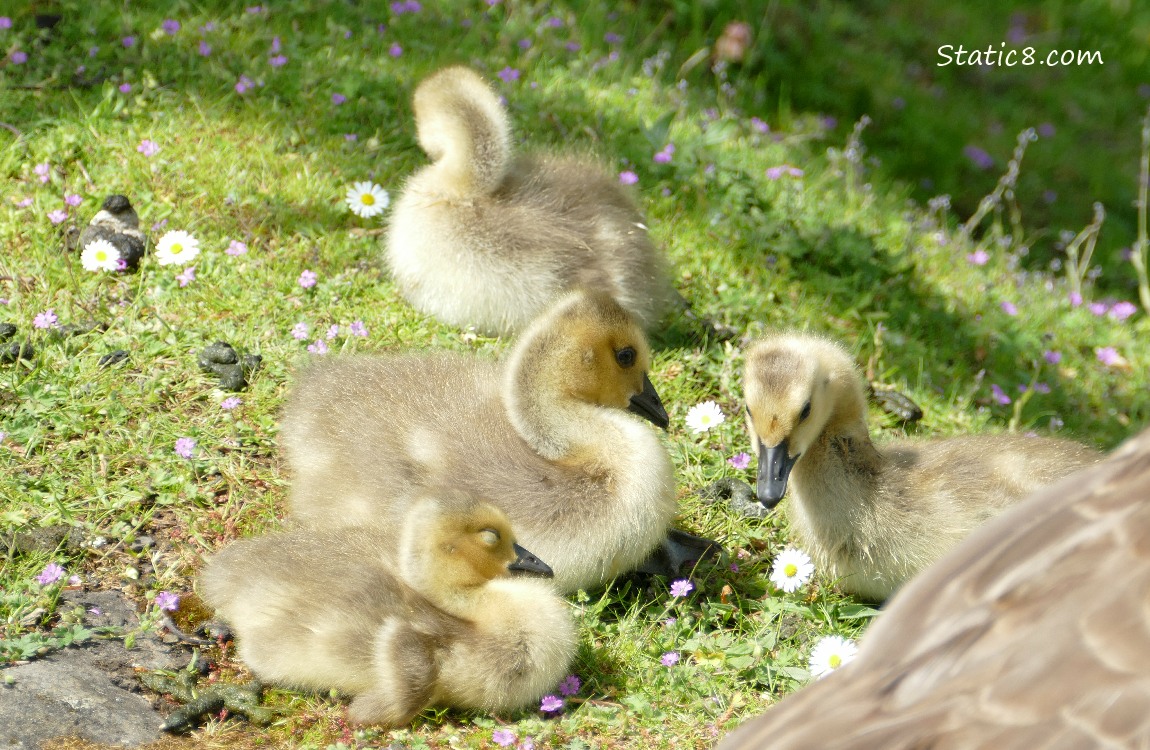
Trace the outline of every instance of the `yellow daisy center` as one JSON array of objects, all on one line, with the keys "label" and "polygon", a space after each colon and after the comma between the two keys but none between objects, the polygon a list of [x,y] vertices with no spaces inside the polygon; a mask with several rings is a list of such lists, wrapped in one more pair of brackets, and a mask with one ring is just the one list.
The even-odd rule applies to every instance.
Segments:
[{"label": "yellow daisy center", "polygon": [[361,195],[361,202],[365,205],[369,206],[374,205],[375,201],[374,197],[371,193],[366,193]]},{"label": "yellow daisy center", "polygon": [[837,669],[842,663],[842,657],[838,654],[832,654],[828,660],[828,665],[833,669]]},{"label": "yellow daisy center", "polygon": [[96,260],[102,262],[107,260],[108,256],[107,252],[102,249],[98,249],[95,254]]},{"label": "yellow daisy center", "polygon": [[788,577],[793,577],[798,573],[798,568],[794,563],[789,563],[784,566],[784,574]]},{"label": "yellow daisy center", "polygon": [[178,243],[173,243],[170,248],[171,255],[177,255],[183,252],[184,248],[182,244]]}]

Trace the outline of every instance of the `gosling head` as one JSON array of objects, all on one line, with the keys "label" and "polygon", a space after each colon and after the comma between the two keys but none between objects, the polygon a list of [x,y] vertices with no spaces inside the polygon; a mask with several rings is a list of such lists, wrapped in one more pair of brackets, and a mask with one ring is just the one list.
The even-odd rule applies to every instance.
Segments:
[{"label": "gosling head", "polygon": [[582,290],[569,294],[533,323],[521,339],[525,345],[515,354],[516,388],[529,388],[545,381],[564,397],[595,405],[629,410],[664,429],[669,425],[668,415],[647,374],[651,361],[651,352],[644,333],[632,315],[607,294],[602,292]]},{"label": "gosling head", "polygon": [[402,566],[407,579],[418,586],[427,585],[455,590],[480,586],[495,578],[512,575],[533,575],[552,578],[553,572],[547,564],[516,543],[510,522],[503,512],[489,503],[460,497],[422,501],[412,508],[406,522],[401,548]]},{"label": "gosling head", "polygon": [[778,504],[785,494],[790,473],[795,464],[824,431],[840,406],[844,389],[859,389],[858,378],[852,358],[837,344],[813,335],[792,334],[771,337],[755,343],[746,353],[744,373],[747,424],[753,448],[758,456],[757,499],[769,509]]}]

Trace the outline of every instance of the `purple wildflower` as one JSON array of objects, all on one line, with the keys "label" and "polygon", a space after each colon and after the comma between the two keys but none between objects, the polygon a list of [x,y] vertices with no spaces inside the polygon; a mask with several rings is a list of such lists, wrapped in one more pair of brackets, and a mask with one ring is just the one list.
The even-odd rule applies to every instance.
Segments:
[{"label": "purple wildflower", "polygon": [[1068,295],[1068,299],[1072,306],[1077,307],[1081,305],[1083,301],[1083,299],[1080,293],[1071,291]]},{"label": "purple wildflower", "polygon": [[531,48],[532,44],[531,40],[527,38],[523,38],[518,41],[518,45],[520,49],[526,50]]},{"label": "purple wildflower", "polygon": [[396,58],[400,57],[403,53],[403,49],[401,45],[397,43],[393,43],[388,49],[389,55]]},{"label": "purple wildflower", "polygon": [[518,69],[507,66],[498,72],[497,76],[506,83],[514,82],[519,80],[521,73]]},{"label": "purple wildflower", "polygon": [[1119,321],[1123,321],[1135,314],[1137,311],[1137,307],[1129,301],[1120,301],[1112,306],[1109,311],[1109,316],[1113,319]]},{"label": "purple wildflower", "polygon": [[334,324],[330,326],[325,335],[326,340],[332,340],[338,336],[339,332],[339,324]]},{"label": "purple wildflower", "polygon": [[1004,313],[1010,316],[1015,316],[1018,312],[1016,305],[1009,301],[1004,301],[999,305]]},{"label": "purple wildflower", "polygon": [[23,64],[27,61],[28,57],[26,53],[20,50],[15,50],[17,51],[12,52],[10,56],[11,61],[15,64]]},{"label": "purple wildflower", "polygon": [[562,709],[564,705],[564,700],[554,695],[545,695],[541,701],[540,710],[545,713],[556,712]]},{"label": "purple wildflower", "polygon": [[176,276],[180,288],[185,287],[195,279],[195,266],[189,266]]},{"label": "purple wildflower", "polygon": [[60,580],[65,575],[65,570],[62,566],[55,562],[49,562],[35,580],[44,587]]},{"label": "purple wildflower", "polygon": [[220,403],[220,407],[222,410],[229,411],[233,410],[242,404],[242,401],[239,397],[231,396],[226,398]]},{"label": "purple wildflower", "polygon": [[1037,382],[1034,386],[1034,392],[1045,395],[1051,393],[1052,389],[1051,389],[1050,385],[1044,382]]},{"label": "purple wildflower", "polygon": [[368,332],[362,320],[356,320],[351,323],[349,329],[350,334],[354,336],[367,337]]},{"label": "purple wildflower", "polygon": [[305,269],[300,275],[298,279],[298,283],[300,287],[307,289],[315,286],[317,282],[317,274],[309,269]]},{"label": "purple wildflower", "polygon": [[162,30],[169,35],[174,35],[180,30],[181,26],[179,22],[173,19],[165,19],[161,25]]},{"label": "purple wildflower", "polygon": [[45,183],[49,182],[51,175],[51,167],[49,163],[45,162],[46,163],[37,164],[33,169],[34,173],[38,176],[41,182]]},{"label": "purple wildflower", "polygon": [[121,42],[124,48],[130,48],[134,46],[136,42],[136,38],[130,35],[122,38]]},{"label": "purple wildflower", "polygon": [[157,143],[149,139],[143,139],[137,147],[137,151],[143,154],[147,157],[150,157],[155,155],[161,150]]},{"label": "purple wildflower", "polygon": [[346,142],[356,142],[358,139],[358,135],[355,133],[348,133],[344,135],[344,137]]},{"label": "purple wildflower", "polygon": [[200,40],[198,44],[198,53],[202,56],[207,57],[211,55],[212,49],[211,45],[204,40]]},{"label": "purple wildflower", "polygon": [[152,224],[151,231],[155,232],[165,227],[169,221],[166,218]]},{"label": "purple wildflower", "polygon": [[604,36],[604,41],[609,44],[617,44],[623,41],[623,37],[618,34],[613,32],[607,32]]},{"label": "purple wildflower", "polygon": [[1040,136],[1047,138],[1052,137],[1056,131],[1055,126],[1049,122],[1045,122],[1040,124],[1037,131]]},{"label": "purple wildflower", "polygon": [[995,402],[1001,405],[1007,405],[1012,403],[1012,399],[1006,394],[1000,386],[996,384],[991,384],[992,397]]},{"label": "purple wildflower", "polygon": [[72,207],[79,206],[83,199],[80,195],[76,194],[67,194],[64,198],[64,202],[68,205]]},{"label": "purple wildflower", "polygon": [[979,266],[985,265],[988,261],[990,256],[984,249],[980,248],[973,253],[967,255],[966,258],[969,263]]},{"label": "purple wildflower", "polygon": [[988,152],[977,146],[970,144],[963,149],[963,155],[967,157],[972,163],[976,167],[981,170],[987,170],[994,166],[995,162]]},{"label": "purple wildflower", "polygon": [[254,87],[254,81],[246,75],[241,75],[235,86],[236,93],[242,94]]},{"label": "purple wildflower", "polygon": [[154,601],[157,608],[163,611],[176,611],[179,606],[180,597],[178,595],[168,591],[161,591],[156,596]]},{"label": "purple wildflower", "polygon": [[654,154],[653,161],[657,163],[670,163],[676,147],[672,143],[667,143],[662,150]]},{"label": "purple wildflower", "polygon": [[621,184],[628,185],[635,185],[638,181],[638,175],[633,171],[627,170],[619,173],[619,180]]},{"label": "purple wildflower", "polygon": [[287,64],[288,60],[287,56],[281,54],[277,54],[269,58],[269,65],[274,68],[282,67]]},{"label": "purple wildflower", "polygon": [[232,240],[227,248],[226,247],[225,253],[230,256],[238,256],[248,253],[248,246],[243,242],[239,240]]},{"label": "purple wildflower", "polygon": [[16,203],[16,206],[20,208],[26,208],[33,204],[33,197],[27,197],[22,199]]},{"label": "purple wildflower", "polygon": [[309,334],[309,327],[307,323],[302,321],[295,324],[291,330],[290,335],[297,340],[303,340],[307,338]]},{"label": "purple wildflower", "polygon": [[768,133],[770,129],[768,123],[758,117],[752,117],[750,121],[752,129],[758,133],[763,134]]},{"label": "purple wildflower", "polygon": [[196,445],[196,440],[187,436],[176,439],[174,449],[177,455],[186,459],[190,459],[195,451]]},{"label": "purple wildflower", "polygon": [[566,677],[559,685],[559,692],[565,696],[572,696],[578,693],[581,687],[581,682],[577,675],[571,674]]},{"label": "purple wildflower", "polygon": [[506,747],[515,743],[517,738],[515,734],[509,730],[503,729],[493,730],[492,741],[496,744],[502,747]]},{"label": "purple wildflower", "polygon": [[1115,347],[1096,347],[1095,352],[1098,360],[1102,363],[1108,366],[1118,365],[1124,361],[1123,357],[1118,353]]},{"label": "purple wildflower", "polygon": [[0,16],[0,29],[8,29],[12,27],[12,21],[10,17],[4,16]]},{"label": "purple wildflower", "polygon": [[119,91],[124,94],[127,94],[131,92],[132,88],[131,84],[126,82],[121,84],[118,88]]},{"label": "purple wildflower", "polygon": [[274,54],[280,53],[282,48],[282,44],[280,36],[274,35],[271,41],[270,48],[270,52]]},{"label": "purple wildflower", "polygon": [[785,175],[793,177],[801,177],[804,173],[802,169],[789,165],[779,165],[767,169],[765,174],[768,179],[777,180]]},{"label": "purple wildflower", "polygon": [[57,225],[66,220],[68,215],[66,211],[62,209],[56,209],[51,211],[46,215],[53,225]]},{"label": "purple wildflower", "polygon": [[685,596],[694,589],[693,583],[686,579],[680,579],[672,582],[670,589],[670,593],[672,597],[677,598]]},{"label": "purple wildflower", "polygon": [[331,94],[332,105],[339,106],[343,104],[347,101],[347,97],[339,92]]},{"label": "purple wildflower", "polygon": [[309,344],[307,348],[308,352],[320,355],[326,354],[329,350],[327,343],[322,339],[317,339],[313,344]]},{"label": "purple wildflower", "polygon": [[568,42],[564,45],[566,50],[573,53],[580,51],[581,47],[580,43],[572,40]]},{"label": "purple wildflower", "polygon": [[33,320],[33,327],[39,329],[47,329],[56,326],[58,322],[58,318],[53,309],[50,308],[37,314]]},{"label": "purple wildflower", "polygon": [[740,470],[745,469],[750,465],[750,455],[745,452],[740,452],[727,459],[728,463],[735,468]]},{"label": "purple wildflower", "polygon": [[671,667],[677,664],[680,660],[680,654],[674,651],[663,653],[660,660],[664,667]]},{"label": "purple wildflower", "polygon": [[1100,302],[1093,302],[1088,305],[1088,309],[1094,316],[1103,316],[1109,311],[1110,307],[1106,302]]},{"label": "purple wildflower", "polygon": [[1056,350],[1048,350],[1043,353],[1044,360],[1051,364],[1058,364],[1062,358],[1061,352]]}]

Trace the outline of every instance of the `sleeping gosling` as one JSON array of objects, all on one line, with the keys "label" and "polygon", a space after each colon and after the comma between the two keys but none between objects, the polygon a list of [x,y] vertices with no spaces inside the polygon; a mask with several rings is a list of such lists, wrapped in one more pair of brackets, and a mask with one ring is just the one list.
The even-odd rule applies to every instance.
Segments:
[{"label": "sleeping gosling", "polygon": [[239,655],[258,679],[288,687],[322,691],[336,689],[354,697],[348,712],[354,723],[399,727],[426,707],[436,705],[504,713],[528,705],[553,688],[566,672],[577,645],[569,607],[544,580],[510,576],[513,571],[549,575],[548,567],[517,544],[506,516],[494,506],[451,492],[417,499],[397,528],[368,526],[288,531],[236,542],[211,558],[199,581],[200,596],[229,623],[237,637]]},{"label": "sleeping gosling", "polygon": [[872,443],[867,427],[863,379],[852,358],[836,343],[810,334],[783,334],[757,341],[746,353],[744,382],[748,428],[758,460],[757,498],[766,508],[774,507],[790,487],[790,529],[825,572],[840,580],[842,589],[871,601],[883,601],[908,579],[935,561],[976,527],[1031,492],[1099,459],[1099,453],[1070,440],[1009,435],[960,437],[936,441],[892,443],[879,448]]},{"label": "sleeping gosling", "polygon": [[1035,748],[1142,748],[1150,746],[1150,474],[1150,433],[1148,429],[1119,448],[1109,458],[1033,495],[984,525],[896,594],[862,640],[857,657],[850,664],[790,696],[735,731],[720,744],[720,750],[845,750],[943,748],[993,748],[997,750],[1031,750]]},{"label": "sleeping gosling", "polygon": [[649,330],[678,296],[671,284],[662,257],[651,242],[642,215],[617,179],[589,161],[569,156],[513,154],[509,118],[497,95],[475,71],[462,67],[448,67],[423,80],[414,93],[414,108],[419,144],[434,162],[411,175],[393,209],[387,238],[386,259],[400,292],[415,308],[458,327],[475,326],[482,334],[503,335],[521,332],[558,297],[578,285],[610,293]]},{"label": "sleeping gosling", "polygon": [[329,358],[309,366],[298,378],[288,400],[279,437],[293,477],[290,501],[292,517],[304,523],[324,527],[349,523],[393,524],[404,514],[413,494],[452,486],[491,499],[507,514],[523,543],[550,563],[559,592],[599,587],[618,574],[634,569],[665,539],[677,506],[672,462],[658,436],[636,414],[665,428],[668,417],[647,374],[651,355],[642,330],[627,311],[602,292],[577,291],[558,301],[522,335],[504,362],[448,352]]}]

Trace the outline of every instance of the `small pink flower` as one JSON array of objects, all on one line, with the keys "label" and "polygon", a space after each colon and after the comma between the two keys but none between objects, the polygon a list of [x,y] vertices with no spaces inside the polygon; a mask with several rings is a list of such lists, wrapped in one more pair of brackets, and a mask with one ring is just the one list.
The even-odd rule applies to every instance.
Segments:
[{"label": "small pink flower", "polygon": [[622,185],[636,185],[639,179],[637,174],[633,171],[627,170],[619,173],[619,180]]},{"label": "small pink flower", "polygon": [[402,46],[397,43],[393,43],[389,48],[389,52],[390,56],[397,58],[403,54],[403,50]]},{"label": "small pink flower", "polygon": [[493,730],[492,741],[497,745],[503,747],[507,747],[514,744],[517,738],[515,734],[509,730],[503,729]]},{"label": "small pink flower", "polygon": [[985,265],[988,261],[990,256],[984,249],[980,248],[973,253],[967,255],[966,260],[971,264],[979,266]]},{"label": "small pink flower", "polygon": [[1088,309],[1094,316],[1104,316],[1110,310],[1109,305],[1105,302],[1093,302],[1088,305]]},{"label": "small pink flower", "polygon": [[176,440],[174,449],[177,455],[183,458],[188,459],[192,458],[194,452],[196,447],[196,443],[195,439],[187,437],[181,437]]},{"label": "small pink flower", "polygon": [[1120,301],[1112,306],[1109,311],[1109,316],[1113,319],[1119,321],[1123,321],[1134,315],[1137,311],[1137,307],[1129,301]]},{"label": "small pink flower", "polygon": [[750,465],[751,456],[745,452],[740,452],[727,459],[728,463],[735,468],[740,470],[745,469]]},{"label": "small pink flower", "polygon": [[43,586],[49,585],[58,581],[64,576],[65,570],[62,566],[54,562],[49,562],[35,580]]},{"label": "small pink flower", "polygon": [[16,50],[10,54],[10,59],[13,64],[21,65],[27,62],[28,54],[20,50]]},{"label": "small pink flower", "polygon": [[564,705],[564,700],[554,695],[545,695],[541,701],[540,708],[541,711],[547,713],[556,712],[562,709]]},{"label": "small pink flower", "polygon": [[307,338],[309,334],[309,325],[305,322],[298,322],[292,327],[290,335],[297,340],[303,340]]},{"label": "small pink flower", "polygon": [[318,339],[312,344],[308,345],[307,351],[318,355],[325,355],[329,350],[327,343],[322,339]]},{"label": "small pink flower", "polygon": [[53,225],[58,225],[67,219],[68,215],[66,211],[62,209],[56,209],[51,211],[46,215]]},{"label": "small pink flower", "polygon": [[226,398],[220,403],[220,407],[222,410],[229,411],[233,410],[242,404],[242,401],[239,397],[231,396]]},{"label": "small pink flower", "polygon": [[195,278],[195,266],[189,266],[176,276],[180,288],[188,286]]},{"label": "small pink flower", "polygon": [[518,69],[507,66],[497,73],[497,76],[506,83],[514,82],[519,80],[521,73]]},{"label": "small pink flower", "polygon": [[204,40],[200,40],[198,44],[198,53],[202,56],[206,57],[210,56],[212,51],[212,47]]},{"label": "small pink flower", "polygon": [[300,275],[297,282],[300,287],[307,289],[315,286],[318,278],[317,274],[309,269],[305,269]]},{"label": "small pink flower", "polygon": [[1077,307],[1081,305],[1083,301],[1082,295],[1077,292],[1070,292],[1068,295],[1068,299],[1073,307]]},{"label": "small pink flower", "polygon": [[124,94],[127,94],[131,92],[132,88],[131,84],[125,82],[121,84],[118,88],[119,91]]},{"label": "small pink flower", "polygon": [[58,318],[53,309],[50,308],[36,315],[33,320],[33,327],[39,329],[48,329],[56,326],[58,322]]},{"label": "small pink flower", "polygon": [[1125,362],[1124,358],[1119,354],[1115,347],[1096,347],[1095,352],[1098,360],[1102,363],[1108,366],[1115,366]]},{"label": "small pink flower", "polygon": [[143,154],[147,157],[150,157],[155,155],[161,150],[157,143],[149,139],[143,139],[137,147],[137,151]]},{"label": "small pink flower", "polygon": [[157,608],[163,611],[174,611],[178,610],[180,597],[172,592],[166,591],[161,591],[156,596],[154,601]]},{"label": "small pink flower", "polygon": [[1003,312],[1008,315],[1013,316],[1017,315],[1018,311],[1017,307],[1011,302],[1007,301],[1003,301],[1000,306]]},{"label": "small pink flower", "polygon": [[677,664],[680,660],[680,653],[672,651],[663,654],[660,660],[664,667],[671,667]]},{"label": "small pink flower", "polygon": [[325,335],[326,340],[330,341],[334,339],[338,336],[339,332],[339,324],[334,324],[330,326]]},{"label": "small pink flower", "polygon": [[559,685],[559,692],[565,696],[572,696],[578,693],[581,687],[581,682],[578,676],[571,674],[566,677]]},{"label": "small pink flower", "polygon": [[1000,405],[1007,405],[1012,403],[1012,399],[1003,390],[998,384],[992,384],[991,387],[993,400]]},{"label": "small pink flower", "polygon": [[334,106],[339,106],[343,104],[347,101],[346,96],[338,92],[331,95],[331,100]]},{"label": "small pink flower", "polygon": [[672,159],[675,150],[675,146],[669,142],[663,149],[653,155],[653,161],[657,163],[670,163]]},{"label": "small pink flower", "polygon": [[1061,352],[1056,350],[1046,350],[1043,355],[1045,361],[1051,364],[1058,364],[1062,358]]},{"label": "small pink flower", "polygon": [[136,42],[136,37],[128,35],[122,38],[121,42],[124,48],[130,48],[134,46]]},{"label": "small pink flower", "polygon": [[45,183],[49,182],[51,175],[51,167],[49,163],[45,162],[46,163],[37,164],[33,169],[34,173],[38,176],[41,182]]},{"label": "small pink flower", "polygon": [[357,320],[350,323],[349,330],[350,334],[354,336],[365,337],[369,334],[362,320]]},{"label": "small pink flower", "polygon": [[684,597],[694,589],[693,583],[686,579],[680,579],[673,582],[670,587],[670,595],[674,598]]},{"label": "small pink flower", "polygon": [[768,179],[777,180],[784,176],[801,177],[805,174],[802,169],[789,165],[779,165],[767,169],[765,174]]},{"label": "small pink flower", "polygon": [[226,254],[230,256],[238,256],[248,253],[248,246],[243,242],[239,240],[232,240],[225,251]]},{"label": "small pink flower", "polygon": [[80,205],[83,199],[80,195],[76,194],[69,194],[65,196],[64,201],[68,206],[75,207]]}]

